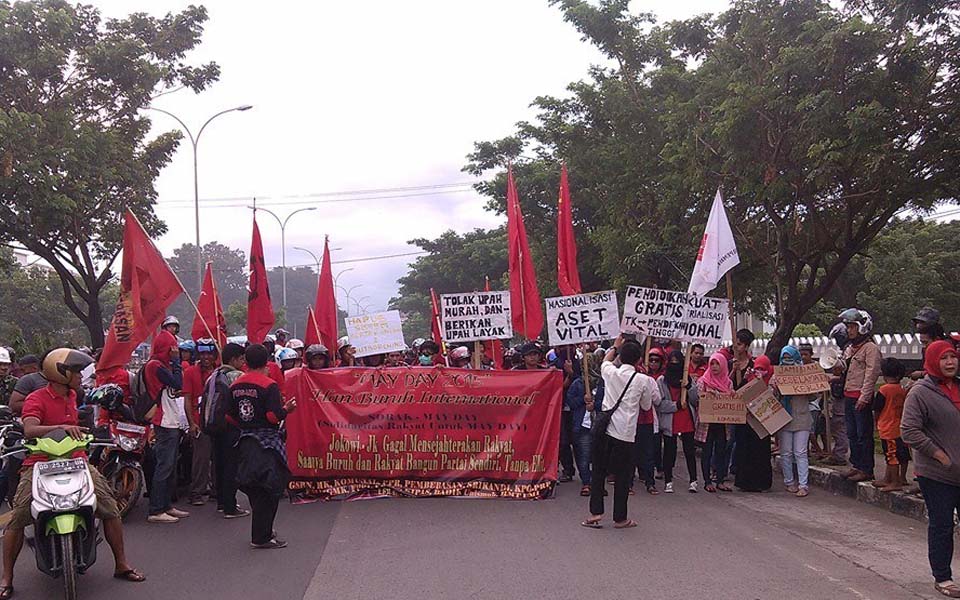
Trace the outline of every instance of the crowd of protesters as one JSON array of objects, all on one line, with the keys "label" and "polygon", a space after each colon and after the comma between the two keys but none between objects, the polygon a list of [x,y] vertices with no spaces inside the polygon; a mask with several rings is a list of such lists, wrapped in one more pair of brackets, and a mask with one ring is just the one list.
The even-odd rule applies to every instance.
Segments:
[{"label": "crowd of protesters", "polygon": [[[749,424],[733,426],[699,421],[700,400],[707,394],[729,394],[758,379],[776,389],[773,363],[767,355],[752,356],[753,332],[737,330],[733,344],[710,353],[699,343],[684,349],[675,341],[618,338],[611,343],[548,348],[533,340],[498,355],[484,343],[446,347],[431,340],[418,339],[406,350],[360,357],[346,336],[338,340],[336,349],[306,344],[280,329],[261,344],[216,344],[212,339],[179,340],[179,323],[170,316],[153,340],[149,359],[142,368],[147,393],[158,400],[150,415],[153,437],[148,522],[174,524],[191,514],[173,505],[178,496],[178,467],[184,447],[190,450],[185,500],[194,507],[214,502],[226,520],[251,516],[251,546],[260,550],[286,546],[272,526],[289,478],[281,423],[297,403],[284,389],[290,370],[356,366],[382,368],[425,366],[492,369],[558,369],[565,379],[561,419],[559,483],[580,479],[580,495],[590,498],[585,527],[602,528],[606,482],[612,483],[614,528],[636,527],[626,510],[638,478],[650,496],[675,493],[675,471],[681,454],[689,493],[765,492],[773,487],[773,457],[778,454],[784,490],[801,498],[808,495],[810,458],[826,465],[849,466],[842,474],[852,482],[870,481],[884,492],[908,488],[909,462],[915,461],[914,476],[928,508],[930,560],[938,591],[950,597],[960,597],[960,588],[951,581],[954,516],[960,508],[960,403],[956,341],[947,336],[936,310],[924,307],[912,321],[924,346],[923,368],[909,372],[897,358],[883,358],[872,338],[873,322],[866,310],[845,310],[830,335],[841,349],[835,364],[820,363],[830,376],[831,390],[826,394],[784,395],[775,392],[791,421],[772,436]],[[42,374],[43,358],[31,354],[14,361],[8,349],[0,348],[0,402],[19,414],[51,385]],[[123,369],[94,374],[96,352],[72,381],[65,402],[81,406],[93,385],[118,385],[132,403],[134,378]],[[774,355],[780,366],[815,363],[813,347],[787,345]],[[122,554],[117,557],[117,571],[135,582],[143,575],[128,567]],[[886,467],[882,477],[875,477],[875,432]],[[245,492],[252,510],[238,506],[237,490]],[[12,593],[12,579],[5,575],[0,594]],[[111,415],[102,409],[97,423],[106,423]]]}]

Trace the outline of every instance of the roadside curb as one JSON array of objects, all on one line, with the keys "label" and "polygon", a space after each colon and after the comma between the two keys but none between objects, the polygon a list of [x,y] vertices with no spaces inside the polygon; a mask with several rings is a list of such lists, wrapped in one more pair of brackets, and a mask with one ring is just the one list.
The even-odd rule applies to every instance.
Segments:
[{"label": "roadside curb", "polygon": [[[823,489],[832,493],[849,497],[864,503],[880,507],[896,514],[926,523],[927,519],[926,507],[922,497],[904,492],[882,492],[868,482],[852,482],[842,477],[839,470],[827,467],[810,465],[809,470],[809,481],[811,485]],[[778,459],[776,466],[776,472],[781,472]]]}]

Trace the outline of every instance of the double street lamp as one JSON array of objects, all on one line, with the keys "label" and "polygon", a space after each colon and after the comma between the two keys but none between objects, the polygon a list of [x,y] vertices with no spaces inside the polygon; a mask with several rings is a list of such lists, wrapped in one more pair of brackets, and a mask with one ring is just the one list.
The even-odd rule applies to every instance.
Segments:
[{"label": "double street lamp", "polygon": [[267,209],[261,207],[251,206],[247,207],[255,211],[262,211],[268,213],[276,219],[281,228],[281,242],[282,264],[282,298],[283,308],[287,307],[286,273],[285,252],[285,229],[289,221],[295,214],[306,211],[316,210],[316,207],[307,207],[296,210],[292,212],[283,220],[275,213]]},{"label": "double street lamp", "polygon": [[197,148],[200,137],[205,129],[213,120],[222,115],[236,111],[243,112],[253,108],[252,105],[243,105],[221,111],[208,118],[200,128],[195,137],[188,126],[181,119],[171,112],[151,106],[145,108],[168,115],[177,121],[190,140],[193,152],[195,230],[196,235],[198,290],[202,287],[203,269],[203,263],[200,240],[199,207],[198,180],[198,167]]}]

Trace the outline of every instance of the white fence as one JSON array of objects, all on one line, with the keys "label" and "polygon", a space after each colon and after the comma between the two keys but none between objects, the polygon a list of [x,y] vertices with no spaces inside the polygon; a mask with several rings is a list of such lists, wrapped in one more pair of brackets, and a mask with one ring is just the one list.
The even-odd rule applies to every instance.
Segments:
[{"label": "white fence", "polygon": [[[874,341],[879,347],[884,357],[893,357],[903,360],[914,360],[918,361],[922,359],[922,345],[917,335],[913,334],[885,334],[873,336]],[[814,352],[814,356],[818,357],[829,347],[838,348],[831,338],[824,336],[817,337],[798,337],[790,338],[789,343],[796,347],[804,343],[812,345]],[[765,351],[768,341],[764,339],[758,339],[752,344],[753,355],[757,356]]]}]

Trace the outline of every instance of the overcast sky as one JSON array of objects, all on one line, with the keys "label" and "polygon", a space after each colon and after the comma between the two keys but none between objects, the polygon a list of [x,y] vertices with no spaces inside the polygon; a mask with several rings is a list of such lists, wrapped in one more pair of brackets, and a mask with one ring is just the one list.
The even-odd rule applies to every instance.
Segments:
[{"label": "overcast sky", "polygon": [[[317,207],[293,217],[286,229],[287,266],[312,264],[312,259],[294,245],[321,253],[324,233],[330,235],[335,261],[418,251],[405,242],[416,237],[435,237],[449,228],[460,232],[499,225],[503,219],[483,210],[485,200],[466,186],[383,192],[366,201],[328,202],[337,196],[301,196],[334,192],[472,183],[475,179],[460,171],[474,142],[497,139],[513,132],[515,122],[533,117],[529,104],[539,94],[563,95],[568,83],[585,78],[590,65],[604,60],[546,0],[376,0],[365,2],[248,2],[217,0],[204,3],[210,15],[200,48],[187,58],[193,64],[214,60],[221,66],[221,80],[200,94],[183,91],[157,99],[153,105],[177,114],[195,133],[207,118],[223,109],[251,103],[253,110],[223,115],[207,127],[199,141],[199,172],[201,243],[213,240],[248,252],[251,222],[250,197],[284,218],[297,208]],[[158,177],[158,212],[170,230],[157,244],[165,254],[194,239],[192,148],[185,138],[172,162]],[[413,256],[333,266],[335,275],[352,266],[338,281],[344,286],[364,285],[353,292],[373,311],[384,309]],[[655,12],[663,21],[722,10],[729,2],[719,0],[655,1],[634,1],[633,10]],[[93,0],[107,18],[142,11],[156,16],[183,9],[188,3],[163,0]],[[280,227],[272,217],[259,214],[268,267],[281,264]],[[156,112],[153,122],[157,134],[177,127],[175,120]]]}]

